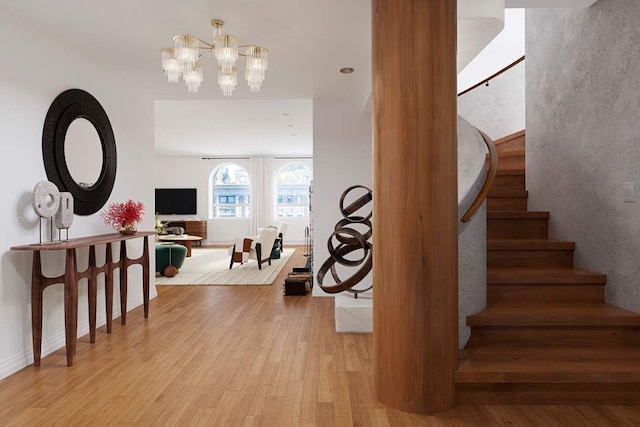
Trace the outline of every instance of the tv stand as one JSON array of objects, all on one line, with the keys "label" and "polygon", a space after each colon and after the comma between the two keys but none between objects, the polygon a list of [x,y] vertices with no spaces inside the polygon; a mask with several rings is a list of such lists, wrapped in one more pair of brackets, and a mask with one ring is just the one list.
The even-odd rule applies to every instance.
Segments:
[{"label": "tv stand", "polygon": [[202,237],[203,241],[207,239],[207,220],[169,220],[167,224],[171,227],[182,227],[188,235],[197,236]]}]

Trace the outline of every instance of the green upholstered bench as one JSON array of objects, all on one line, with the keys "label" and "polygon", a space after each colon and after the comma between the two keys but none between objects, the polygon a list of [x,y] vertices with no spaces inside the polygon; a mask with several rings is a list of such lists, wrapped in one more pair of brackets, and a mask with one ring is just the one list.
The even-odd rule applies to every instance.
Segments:
[{"label": "green upholstered bench", "polygon": [[166,266],[173,265],[177,270],[181,268],[185,260],[187,252],[187,248],[181,245],[175,244],[156,244],[155,248],[156,250],[156,272],[162,275]]}]

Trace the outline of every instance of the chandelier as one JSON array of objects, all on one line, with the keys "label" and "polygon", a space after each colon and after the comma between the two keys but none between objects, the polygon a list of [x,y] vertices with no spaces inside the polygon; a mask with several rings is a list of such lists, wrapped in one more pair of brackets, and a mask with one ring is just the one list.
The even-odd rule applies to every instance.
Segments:
[{"label": "chandelier", "polygon": [[[188,88],[188,92],[196,93],[203,80],[203,67],[199,60],[203,55],[214,54],[217,60],[217,80],[224,96],[230,96],[238,83],[236,62],[239,56],[245,56],[245,77],[251,92],[259,92],[268,66],[268,49],[253,45],[241,46],[238,42],[238,37],[222,32],[224,21],[215,18],[211,22],[213,29],[213,43],[208,43],[192,35],[179,35],[174,37],[174,47],[161,48],[162,58],[162,68],[170,83],[177,83],[181,75]],[[244,52],[238,50],[243,48]]]}]

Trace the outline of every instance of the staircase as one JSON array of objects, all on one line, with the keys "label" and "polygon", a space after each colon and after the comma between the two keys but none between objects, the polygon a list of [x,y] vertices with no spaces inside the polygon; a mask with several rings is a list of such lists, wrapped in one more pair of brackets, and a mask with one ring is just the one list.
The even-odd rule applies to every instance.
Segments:
[{"label": "staircase", "polygon": [[531,212],[527,210],[527,193],[525,183],[524,131],[495,142],[501,159],[498,173],[487,200],[487,307],[483,312],[467,317],[467,323],[472,329],[471,337],[465,349],[461,350],[459,367],[455,375],[458,404],[640,404],[640,316],[604,302],[605,275],[573,267],[574,242],[548,239],[549,212]]}]

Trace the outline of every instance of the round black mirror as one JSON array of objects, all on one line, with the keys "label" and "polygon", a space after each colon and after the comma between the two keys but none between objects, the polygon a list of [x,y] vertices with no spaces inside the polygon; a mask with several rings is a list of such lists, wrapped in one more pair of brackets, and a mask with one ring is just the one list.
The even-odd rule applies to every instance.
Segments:
[{"label": "round black mirror", "polygon": [[[102,208],[111,194],[115,180],[117,157],[115,139],[111,125],[106,113],[98,101],[88,92],[78,89],[70,89],[58,95],[49,108],[44,124],[42,144],[44,165],[48,179],[57,185],[60,191],[69,191],[74,199],[74,213],[80,215],[90,215]],[[67,141],[69,128],[76,119],[85,119],[95,130],[99,139],[100,149],[95,148],[96,141],[90,137],[93,133],[86,130],[79,132],[89,138],[85,141],[79,140]],[[95,165],[96,170],[82,173],[91,177],[90,181],[97,177],[93,183],[84,179],[77,181],[71,173],[69,165],[75,163],[87,153],[93,160],[85,165]],[[89,150],[83,154],[76,151],[84,147]],[[79,175],[74,166],[74,175]],[[74,128],[81,122],[75,122]]]}]

